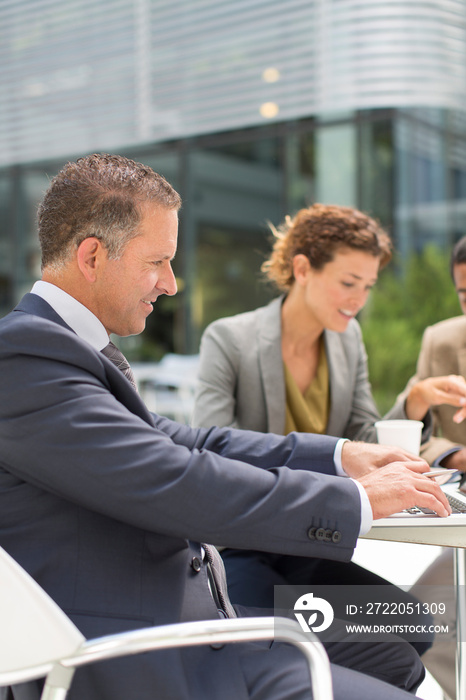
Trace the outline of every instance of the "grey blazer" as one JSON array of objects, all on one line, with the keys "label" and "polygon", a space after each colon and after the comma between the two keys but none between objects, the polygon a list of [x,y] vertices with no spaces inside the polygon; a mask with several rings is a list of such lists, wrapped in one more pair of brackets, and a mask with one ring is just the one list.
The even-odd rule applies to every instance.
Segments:
[{"label": "grey blazer", "polygon": [[[73,619],[87,638],[139,627],[218,617],[218,611],[209,590],[200,542],[346,560],[352,555],[360,527],[360,496],[353,480],[335,477],[333,458],[336,439],[321,436],[295,435],[284,438],[228,429],[196,430],[150,413],[125,377],[109,360],[70,330],[45,301],[30,293],[0,324],[0,544],[22,565]],[[218,651],[206,646],[141,655],[97,665],[77,673],[69,695],[70,700],[153,700],[159,698],[174,700],[246,700],[248,693],[239,663],[245,646],[234,644]],[[307,535],[311,527],[326,527],[339,534],[328,541],[312,539]]]},{"label": "grey blazer", "polygon": [[[281,329],[280,310],[283,297],[278,297],[264,307],[232,317],[215,321],[204,332],[200,348],[200,365],[193,421],[194,426],[227,426],[283,434],[285,423],[285,386],[281,348]],[[330,411],[326,434],[369,442],[377,442],[374,423],[381,418],[374,403],[368,378],[367,359],[359,324],[353,319],[344,333],[324,330],[325,346],[328,360],[330,384]],[[403,402],[394,406],[385,418],[406,418]],[[422,438],[427,439],[428,429]]]}]

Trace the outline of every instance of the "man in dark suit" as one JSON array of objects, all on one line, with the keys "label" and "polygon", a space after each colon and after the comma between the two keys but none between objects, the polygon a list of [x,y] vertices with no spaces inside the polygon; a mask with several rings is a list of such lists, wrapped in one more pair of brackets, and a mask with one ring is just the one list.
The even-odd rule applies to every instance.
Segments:
[{"label": "man in dark suit", "polygon": [[[38,213],[43,275],[12,313],[0,321],[0,366],[2,370],[0,410],[0,543],[43,586],[88,637],[149,625],[235,615],[211,560],[216,551],[200,542],[346,560],[350,559],[358,536],[377,518],[418,503],[447,516],[450,508],[437,485],[423,475],[427,463],[394,448],[347,442],[324,436],[290,434],[287,438],[226,429],[193,429],[149,413],[131,383],[130,370],[108,339],[111,332],[123,336],[141,332],[158,296],[177,292],[171,265],[176,250],[179,197],[168,183],[149,168],[118,156],[94,155],[69,164],[54,178]],[[301,655],[283,644],[237,644],[218,649],[207,647],[161,652],[100,664],[77,672],[70,694],[71,700],[201,700],[303,700],[310,697],[309,675]],[[401,699],[420,684],[424,671],[412,647],[404,642],[341,644],[352,638],[327,639],[337,700]]]}]

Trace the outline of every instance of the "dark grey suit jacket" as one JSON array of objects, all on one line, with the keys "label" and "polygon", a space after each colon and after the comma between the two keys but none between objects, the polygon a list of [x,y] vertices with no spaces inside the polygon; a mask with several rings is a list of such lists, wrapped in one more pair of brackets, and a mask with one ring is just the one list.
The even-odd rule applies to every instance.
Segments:
[{"label": "dark grey suit jacket", "polygon": [[[0,321],[0,544],[38,581],[70,616],[87,637],[158,624],[218,617],[218,612],[209,591],[205,567],[192,567],[193,557],[201,558],[200,542],[346,560],[350,558],[357,539],[360,509],[358,489],[351,480],[335,477],[333,464],[334,438],[291,434],[286,438],[227,429],[196,430],[150,414],[121,371],[68,328],[45,301],[34,295],[26,295],[16,310]],[[160,652],[97,665],[77,672],[69,700],[143,700],[244,699],[247,695],[238,660],[242,645],[228,645],[219,651],[206,647]],[[309,529],[318,526],[341,532],[341,540],[327,542],[308,538]]]}]

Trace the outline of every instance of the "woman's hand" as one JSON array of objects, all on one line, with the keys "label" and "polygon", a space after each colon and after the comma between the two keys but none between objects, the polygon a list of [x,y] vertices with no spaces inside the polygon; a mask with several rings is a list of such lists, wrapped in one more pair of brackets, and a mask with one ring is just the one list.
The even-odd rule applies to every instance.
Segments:
[{"label": "woman's hand", "polygon": [[417,382],[411,389],[406,400],[406,413],[408,418],[414,420],[422,420],[429,408],[436,405],[447,404],[461,408],[452,419],[459,424],[466,416],[466,381],[464,377],[457,375],[450,375],[440,377],[431,377]]}]

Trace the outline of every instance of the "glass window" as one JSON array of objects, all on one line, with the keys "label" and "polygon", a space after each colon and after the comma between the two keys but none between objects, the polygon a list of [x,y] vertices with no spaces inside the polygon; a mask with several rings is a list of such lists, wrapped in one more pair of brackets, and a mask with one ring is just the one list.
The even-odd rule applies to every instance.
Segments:
[{"label": "glass window", "polygon": [[188,180],[183,211],[183,247],[188,253],[184,258],[185,303],[188,352],[197,352],[201,335],[207,324],[217,318],[234,314],[257,307],[270,298],[271,293],[260,279],[260,267],[270,248],[270,233],[266,222],[278,224],[283,217],[283,172],[281,167],[279,141],[275,138],[258,139],[254,142],[194,150],[188,157],[187,176]]},{"label": "glass window", "polygon": [[[16,304],[23,295],[30,290],[32,283],[40,277],[40,253],[37,229],[37,208],[49,184],[49,176],[43,171],[36,171],[31,169],[21,168],[16,171],[13,181],[14,194],[13,198],[14,226],[13,232],[14,258],[14,303]],[[55,175],[55,171],[50,174]]]},{"label": "glass window", "polygon": [[312,205],[316,200],[315,195],[316,183],[315,170],[316,166],[315,159],[315,132],[311,130],[308,132],[299,134],[291,133],[287,136],[285,149],[287,180],[287,190],[288,212],[291,216],[302,208]]},{"label": "glass window", "polygon": [[11,309],[14,304],[13,297],[13,280],[12,276],[13,264],[13,237],[12,186],[13,183],[9,171],[5,171],[0,174],[0,314],[6,313]]},{"label": "glass window", "polygon": [[448,193],[448,170],[446,154],[447,135],[445,114],[441,120],[438,111],[427,110],[424,119],[422,109],[411,113],[407,111],[399,114],[395,122],[394,131],[394,143],[396,158],[396,201],[394,214],[397,237],[397,247],[404,260],[412,250],[421,251],[426,244],[431,243],[444,246],[451,237],[451,204]]},{"label": "glass window", "polygon": [[355,123],[342,124],[319,126],[316,131],[316,201],[327,204],[337,204],[343,206],[357,206],[357,135]]},{"label": "glass window", "polygon": [[393,153],[392,122],[389,118],[378,121],[361,121],[359,125],[359,204],[360,209],[375,217],[386,227],[391,228],[393,199]]}]

